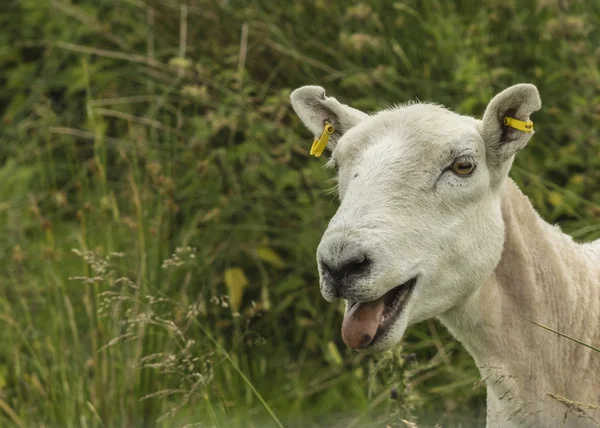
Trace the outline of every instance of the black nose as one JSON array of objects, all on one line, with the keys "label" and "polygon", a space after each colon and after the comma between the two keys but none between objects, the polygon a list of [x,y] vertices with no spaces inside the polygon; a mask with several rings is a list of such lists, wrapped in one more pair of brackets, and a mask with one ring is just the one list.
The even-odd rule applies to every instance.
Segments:
[{"label": "black nose", "polygon": [[324,278],[331,283],[338,292],[357,279],[367,274],[371,264],[371,262],[365,255],[358,257],[354,257],[335,265],[328,263],[323,260],[320,261]]}]

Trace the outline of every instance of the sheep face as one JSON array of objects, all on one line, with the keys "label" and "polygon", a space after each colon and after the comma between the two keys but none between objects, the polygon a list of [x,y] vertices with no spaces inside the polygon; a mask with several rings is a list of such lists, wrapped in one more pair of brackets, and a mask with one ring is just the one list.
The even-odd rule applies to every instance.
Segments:
[{"label": "sheep face", "polygon": [[411,104],[368,115],[326,96],[320,87],[303,87],[292,93],[292,104],[304,123],[318,136],[326,122],[335,127],[328,146],[331,166],[337,171],[340,205],[323,236],[316,252],[322,296],[330,301],[340,298],[346,300],[346,312],[342,326],[342,336],[348,347],[382,352],[399,342],[407,326],[439,315],[462,304],[493,272],[501,257],[504,240],[504,227],[500,204],[503,180],[508,174],[515,152],[525,145],[531,134],[504,125],[504,117],[510,116],[527,121],[531,113],[539,108],[537,90],[531,85],[517,85],[496,96],[490,103],[482,121],[457,114],[434,104]]}]

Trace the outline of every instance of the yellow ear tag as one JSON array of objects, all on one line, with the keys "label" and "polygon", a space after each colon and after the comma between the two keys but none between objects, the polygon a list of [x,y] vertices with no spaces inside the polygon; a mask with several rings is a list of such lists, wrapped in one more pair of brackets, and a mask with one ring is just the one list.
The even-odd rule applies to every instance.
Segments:
[{"label": "yellow ear tag", "polygon": [[504,125],[509,126],[513,128],[524,132],[529,133],[533,131],[533,122],[529,120],[530,121],[524,122],[526,121],[521,121],[517,119],[509,117],[504,117]]},{"label": "yellow ear tag", "polygon": [[310,155],[314,155],[316,158],[320,157],[327,145],[331,134],[334,132],[334,127],[329,122],[325,122],[323,130],[319,138],[314,140],[313,144],[310,151]]}]

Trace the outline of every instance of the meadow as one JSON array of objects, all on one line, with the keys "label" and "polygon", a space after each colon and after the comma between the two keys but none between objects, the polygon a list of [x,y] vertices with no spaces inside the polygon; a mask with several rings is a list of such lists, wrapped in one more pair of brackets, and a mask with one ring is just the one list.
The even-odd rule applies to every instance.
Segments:
[{"label": "meadow", "polygon": [[0,426],[75,427],[150,426],[285,427],[485,426],[485,392],[472,359],[439,323],[433,320],[410,328],[400,347],[380,356],[365,356],[345,348],[340,336],[342,304],[328,304],[320,297],[315,259],[317,243],[337,205],[332,172],[323,168],[326,160],[308,156],[312,137],[292,111],[288,97],[295,87],[316,83],[341,100],[368,112],[417,99],[439,102],[463,114],[480,117],[492,95],[512,84],[531,81],[541,92],[543,107],[534,117],[536,134],[516,161],[511,174],[543,217],[582,242],[600,237],[600,2],[568,0],[397,0],[279,2],[269,0],[3,0],[0,21]]}]

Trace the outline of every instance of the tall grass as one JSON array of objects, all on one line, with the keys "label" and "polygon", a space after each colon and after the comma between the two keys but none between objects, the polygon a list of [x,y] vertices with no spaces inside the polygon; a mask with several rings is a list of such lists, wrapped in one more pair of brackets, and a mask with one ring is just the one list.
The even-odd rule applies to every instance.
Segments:
[{"label": "tall grass", "polygon": [[425,425],[475,426],[484,420],[484,390],[472,387],[479,376],[468,354],[433,321],[412,328],[401,348],[376,358],[347,351],[339,339],[341,307],[323,303],[318,292],[313,252],[336,205],[322,161],[308,158],[309,136],[289,108],[289,90],[304,84],[322,84],[333,95],[366,111],[417,98],[441,102],[465,114],[480,115],[490,97],[505,86],[527,80],[537,84],[546,105],[536,118],[537,135],[517,160],[513,175],[543,215],[583,241],[600,237],[600,163],[597,122],[600,81],[597,60],[599,5],[594,2],[397,1],[313,2],[136,0],[107,2],[54,0],[10,0],[0,13],[0,115],[0,214],[1,228],[0,313],[0,425],[35,426],[171,426],[191,424],[214,426],[404,426],[402,419]]}]

